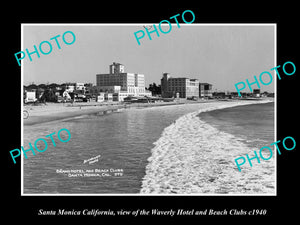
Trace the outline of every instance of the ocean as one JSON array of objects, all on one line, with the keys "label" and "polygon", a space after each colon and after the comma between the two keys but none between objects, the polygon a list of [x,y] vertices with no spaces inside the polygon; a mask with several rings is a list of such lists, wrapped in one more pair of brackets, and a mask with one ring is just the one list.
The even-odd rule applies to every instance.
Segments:
[{"label": "ocean", "polygon": [[232,134],[237,137],[244,141],[248,146],[254,149],[260,148],[264,146],[268,146],[274,141],[274,102],[263,104],[257,104],[241,106],[216,110],[199,114],[199,118],[220,130]]},{"label": "ocean", "polygon": [[[271,104],[260,104],[248,106],[240,106],[208,112],[203,111],[226,107],[229,103],[215,102],[209,103],[178,105],[131,109],[106,115],[85,115],[67,120],[24,126],[24,148],[28,149],[28,143],[44,137],[63,128],[68,129],[71,133],[71,140],[66,143],[61,143],[55,135],[56,148],[52,145],[49,139],[47,151],[33,155],[28,154],[28,159],[24,159],[23,172],[23,194],[254,194],[275,194],[275,165],[273,159],[259,163],[253,162],[253,168],[246,164],[239,173],[234,162],[234,158],[253,152],[252,146],[264,146],[271,143],[271,139],[274,135],[272,113],[275,107]],[[257,132],[264,133],[258,136]],[[260,117],[261,123],[257,122]]]}]

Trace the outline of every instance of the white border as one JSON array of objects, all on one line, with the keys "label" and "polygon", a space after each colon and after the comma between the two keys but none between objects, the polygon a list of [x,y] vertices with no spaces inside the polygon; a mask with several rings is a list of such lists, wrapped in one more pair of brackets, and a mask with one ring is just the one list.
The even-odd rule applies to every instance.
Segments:
[{"label": "white border", "polygon": [[[24,184],[23,179],[23,163],[24,157],[21,156],[21,196],[277,196],[277,154],[274,154],[275,166],[275,194],[142,194],[138,193],[134,194],[64,194],[66,193],[58,194],[24,194],[24,190],[23,188]],[[21,23],[21,49],[24,49],[23,40],[23,27],[27,25],[30,26],[135,26],[154,25],[147,23],[132,23],[128,24],[116,23],[106,23],[102,24],[96,23],[95,24],[91,23],[61,23],[42,24],[30,23]],[[277,64],[277,23],[228,23],[224,24],[216,23],[210,23],[196,24],[198,23],[186,24],[183,23],[179,26],[274,26],[274,68]],[[24,64],[21,60],[21,146],[23,146],[23,132],[24,134],[23,125],[23,78]],[[273,79],[275,80],[274,90],[275,110],[274,121],[275,127],[274,138],[274,142],[276,141],[277,133],[277,79]],[[274,145],[274,152],[276,152],[276,148]],[[175,25],[177,23],[171,23]],[[164,26],[165,24],[161,24]],[[156,23],[153,24],[157,25]]]},{"label": "white border", "polygon": [[[276,142],[277,138],[277,78],[274,70],[274,76],[273,76],[275,81],[274,84],[274,98],[275,102],[274,109],[275,109],[274,114],[275,112],[274,119],[275,130],[274,135],[274,142]],[[274,29],[274,67],[278,66],[277,65],[277,24],[275,24]],[[274,152],[276,152],[276,154],[274,154],[275,166],[275,196],[277,196],[277,150],[275,146],[274,147]]]}]

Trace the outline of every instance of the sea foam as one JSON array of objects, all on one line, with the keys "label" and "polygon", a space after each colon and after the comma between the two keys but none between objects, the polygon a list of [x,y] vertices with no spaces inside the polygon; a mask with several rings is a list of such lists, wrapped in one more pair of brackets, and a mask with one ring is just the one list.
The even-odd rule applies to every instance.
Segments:
[{"label": "sea foam", "polygon": [[[151,155],[148,159],[148,163],[146,167],[146,174],[143,179],[142,183],[141,194],[222,194],[275,194],[275,163],[274,158],[264,162],[263,159],[259,165],[256,159],[252,160],[253,168],[248,164],[244,164],[241,172],[239,172],[235,164],[234,159],[248,153],[251,158],[255,149],[251,149],[240,139],[231,134],[220,131],[207,123],[201,121],[197,115],[202,112],[225,108],[240,105],[253,104],[254,102],[244,101],[236,101],[238,102],[215,103],[210,103],[202,104],[201,109],[195,112],[187,114],[179,118],[169,126],[165,128],[160,138],[154,143],[155,147],[151,151]],[[265,103],[267,101],[255,102],[256,103]]]}]

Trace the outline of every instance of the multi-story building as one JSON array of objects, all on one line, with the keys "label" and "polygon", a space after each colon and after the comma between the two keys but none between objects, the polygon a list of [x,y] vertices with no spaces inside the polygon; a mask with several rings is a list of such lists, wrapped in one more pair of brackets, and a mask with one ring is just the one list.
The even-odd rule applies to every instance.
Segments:
[{"label": "multi-story building", "polygon": [[167,73],[163,73],[163,78],[161,79],[161,83],[162,97],[168,98],[173,97],[187,98],[194,97],[198,98],[199,96],[199,81],[196,79],[191,79],[183,77],[184,78],[173,78]]},{"label": "multi-story building", "polygon": [[116,96],[119,92],[119,97],[114,99],[118,99],[121,101],[128,96],[151,96],[151,92],[145,90],[145,76],[142,74],[130,73],[126,73],[124,65],[114,62],[109,68],[110,74],[96,74],[96,87],[99,92],[106,92],[115,93]]},{"label": "multi-story building", "polygon": [[199,83],[199,97],[202,98],[211,98],[212,96],[212,84],[206,83]]}]

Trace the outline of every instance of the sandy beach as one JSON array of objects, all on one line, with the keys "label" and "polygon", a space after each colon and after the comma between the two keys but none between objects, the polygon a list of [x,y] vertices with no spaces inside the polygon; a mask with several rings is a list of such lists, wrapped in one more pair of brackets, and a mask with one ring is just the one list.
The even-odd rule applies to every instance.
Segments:
[{"label": "sandy beach", "polygon": [[107,104],[91,103],[75,103],[72,105],[69,103],[47,103],[47,105],[39,105],[35,106],[31,105],[25,105],[23,109],[29,111],[29,116],[27,119],[23,119],[24,125],[30,125],[42,123],[59,120],[62,120],[75,117],[77,116],[86,115],[90,114],[97,113],[109,110],[115,110],[119,108],[124,108],[124,106],[120,105]]},{"label": "sandy beach", "polygon": [[178,102],[172,102],[150,103],[142,103],[124,104],[112,102],[112,103],[86,102],[80,102],[72,104],[70,103],[51,103],[36,105],[24,105],[23,109],[29,111],[29,116],[27,119],[23,119],[23,125],[31,125],[48,122],[59,120],[67,120],[67,119],[79,116],[106,112],[110,112],[122,109],[137,108],[150,107],[154,107],[167,106],[179,104],[202,104],[207,106],[212,104],[217,106],[221,105],[223,106],[228,105],[228,107],[232,107],[232,104],[236,105],[247,104],[251,104],[259,102],[273,101],[269,99],[264,99],[262,100],[256,100],[252,101],[242,100],[236,100],[222,101],[214,100],[194,101],[182,100]]},{"label": "sandy beach", "polygon": [[48,122],[59,120],[67,120],[67,119],[79,116],[106,112],[111,113],[109,112],[115,111],[119,109],[140,108],[147,107],[155,107],[171,105],[182,104],[194,104],[199,102],[182,100],[178,102],[173,102],[147,103],[135,103],[129,104],[113,102],[109,103],[89,102],[78,102],[73,104],[69,103],[51,103],[35,105],[25,105],[22,109],[29,111],[29,117],[23,120],[24,125],[30,125]]}]

